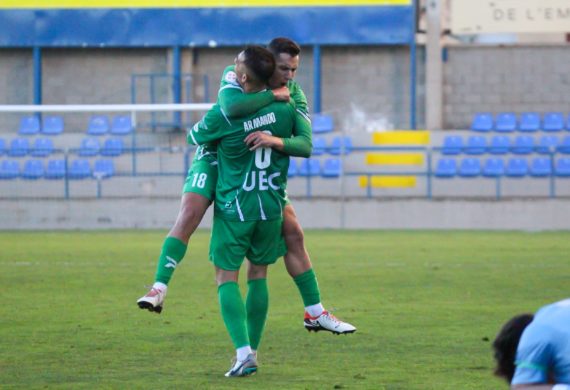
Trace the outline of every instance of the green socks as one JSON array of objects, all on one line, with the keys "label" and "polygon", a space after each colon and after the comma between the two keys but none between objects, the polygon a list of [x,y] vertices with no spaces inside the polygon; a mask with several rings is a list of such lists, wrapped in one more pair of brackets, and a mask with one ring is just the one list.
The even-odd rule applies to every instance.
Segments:
[{"label": "green socks", "polygon": [[250,345],[250,344],[246,322],[246,309],[237,283],[232,281],[221,284],[218,288],[218,294],[222,317],[234,345],[236,349]]},{"label": "green socks", "polygon": [[252,350],[258,349],[264,329],[267,317],[269,300],[268,293],[267,281],[264,277],[263,279],[256,279],[248,281],[248,290],[246,300],[247,322],[247,327]]},{"label": "green socks", "polygon": [[305,272],[295,277],[294,280],[298,288],[303,300],[305,307],[313,305],[320,303],[320,293],[316,276],[312,268]]},{"label": "green socks", "polygon": [[167,286],[177,265],[182,261],[188,246],[178,239],[170,236],[164,240],[161,253],[159,259],[155,279],[156,282],[162,282]]}]

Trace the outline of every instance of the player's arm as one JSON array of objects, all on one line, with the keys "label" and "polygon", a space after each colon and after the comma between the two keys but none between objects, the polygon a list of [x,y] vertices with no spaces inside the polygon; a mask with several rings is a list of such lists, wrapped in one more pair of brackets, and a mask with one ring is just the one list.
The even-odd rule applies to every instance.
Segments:
[{"label": "player's arm", "polygon": [[254,113],[260,109],[276,101],[289,101],[289,90],[285,87],[274,90],[270,90],[254,93],[245,94],[237,79],[233,65],[227,67],[223,72],[218,95],[218,103],[223,111],[230,117],[237,117],[246,116]]},{"label": "player's arm", "polygon": [[280,138],[258,131],[251,133],[245,138],[244,142],[250,146],[250,150],[254,150],[265,147],[272,148],[291,156],[300,157],[310,157],[312,150],[312,130],[309,117],[298,112],[295,115],[295,126],[293,130],[295,136],[291,138]]}]

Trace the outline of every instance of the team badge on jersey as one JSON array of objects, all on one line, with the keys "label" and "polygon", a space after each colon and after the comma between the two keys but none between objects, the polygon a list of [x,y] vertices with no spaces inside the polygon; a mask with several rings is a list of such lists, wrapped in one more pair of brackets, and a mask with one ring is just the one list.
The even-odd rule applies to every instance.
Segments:
[{"label": "team badge on jersey", "polygon": [[237,77],[236,73],[232,71],[228,71],[225,76],[224,79],[226,82],[231,84],[238,85],[237,81]]}]

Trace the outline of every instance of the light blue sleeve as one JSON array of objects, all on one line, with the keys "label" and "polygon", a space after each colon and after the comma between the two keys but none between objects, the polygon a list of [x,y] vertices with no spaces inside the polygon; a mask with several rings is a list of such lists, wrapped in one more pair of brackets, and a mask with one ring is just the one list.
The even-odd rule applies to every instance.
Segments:
[{"label": "light blue sleeve", "polygon": [[544,327],[531,324],[524,331],[518,345],[515,363],[516,367],[515,373],[511,385],[520,384],[547,383],[549,371],[552,367],[553,348],[550,336],[553,331]]}]

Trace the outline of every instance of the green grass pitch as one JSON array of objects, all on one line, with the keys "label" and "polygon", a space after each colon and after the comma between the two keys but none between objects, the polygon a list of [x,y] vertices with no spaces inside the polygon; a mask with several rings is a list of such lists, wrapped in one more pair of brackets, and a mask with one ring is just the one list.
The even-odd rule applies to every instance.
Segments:
[{"label": "green grass pitch", "polygon": [[302,300],[281,261],[270,269],[270,311],[266,332],[259,352],[260,368],[258,374],[249,378],[224,378],[234,351],[219,314],[213,268],[207,259],[209,231],[198,231],[192,239],[188,253],[174,275],[162,315],[138,309],[135,302],[152,282],[156,260],[165,232],[141,231],[0,233],[0,388],[217,389],[243,388],[252,389],[507,389],[506,385],[492,376],[491,342],[502,323],[516,313],[534,311],[542,305],[568,296],[570,240],[567,232],[527,233],[523,232],[343,231],[306,231],[306,242],[318,276],[324,305],[359,328],[354,335],[338,336],[323,332],[309,333],[302,328]]}]

